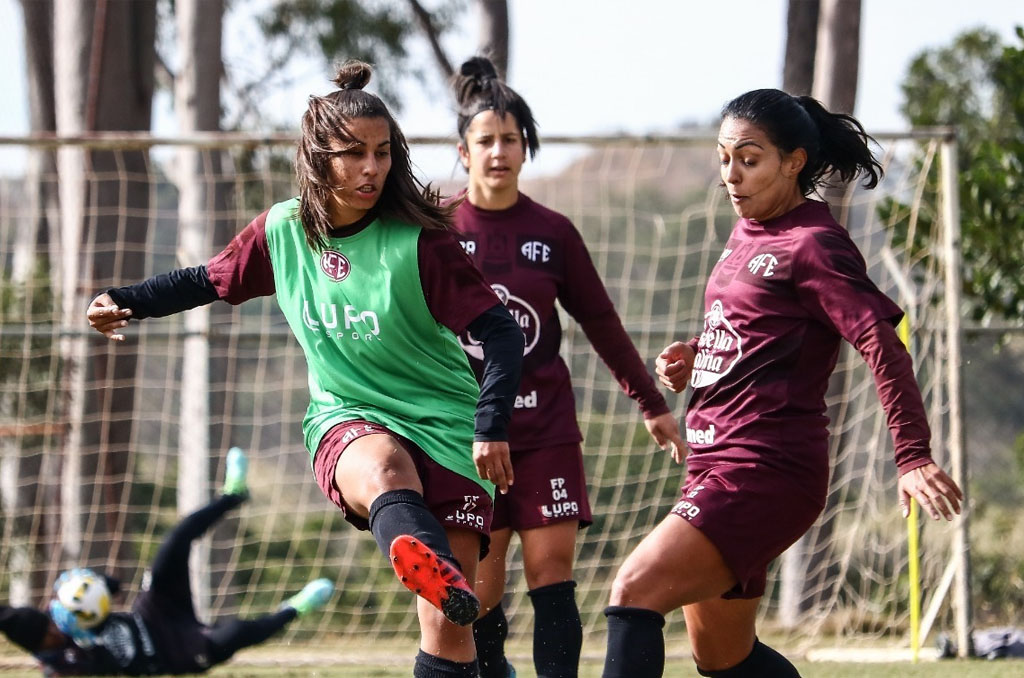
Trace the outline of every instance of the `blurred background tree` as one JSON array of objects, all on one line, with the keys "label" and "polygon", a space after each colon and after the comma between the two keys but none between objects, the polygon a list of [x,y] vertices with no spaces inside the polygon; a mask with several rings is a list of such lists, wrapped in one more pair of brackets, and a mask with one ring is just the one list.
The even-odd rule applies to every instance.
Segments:
[{"label": "blurred background tree", "polygon": [[[904,99],[901,110],[913,126],[953,126],[957,129],[964,291],[969,317],[980,322],[995,319],[1024,320],[1024,190],[1024,28],[1017,26],[1018,45],[1002,45],[996,34],[984,28],[961,33],[950,46],[924,51],[913,60],[902,88]],[[909,214],[905,205],[893,200],[884,207],[885,217],[896,217],[896,228],[905,233]],[[921,214],[920,219],[935,220],[935,214]],[[934,177],[928,190],[934,192],[938,177]],[[917,233],[930,232],[926,223]]]}]

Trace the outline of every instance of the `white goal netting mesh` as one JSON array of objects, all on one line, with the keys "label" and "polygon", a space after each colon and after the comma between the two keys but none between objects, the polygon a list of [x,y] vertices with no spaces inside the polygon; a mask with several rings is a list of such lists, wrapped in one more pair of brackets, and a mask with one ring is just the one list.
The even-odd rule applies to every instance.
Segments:
[{"label": "white goal netting mesh", "polygon": [[[271,610],[313,577],[333,578],[339,592],[323,614],[300,620],[277,640],[284,642],[339,637],[373,639],[417,633],[412,598],[397,582],[369,535],[354,531],[315,486],[300,430],[308,396],[304,361],[272,299],[254,300],[236,308],[217,303],[201,316],[185,315],[132,325],[125,344],[111,345],[88,332],[84,307],[95,291],[180,267],[202,264],[263,208],[292,195],[291,143],[225,139],[218,143],[141,145],[130,140],[97,148],[62,147],[60,163],[46,162],[53,147],[0,147],[29,160],[0,180],[0,530],[0,598],[42,606],[58,571],[75,564],[99,568],[124,580],[129,596],[140,588],[145,566],[177,516],[216,492],[223,474],[223,454],[233,444],[248,450],[252,499],[218,526],[198,559],[197,596],[204,616],[255,615]],[[569,217],[582,233],[627,328],[648,364],[668,342],[693,336],[702,325],[703,286],[735,218],[719,187],[713,137],[548,141],[541,155],[556,161],[526,170],[524,192]],[[870,373],[848,345],[843,351],[828,393],[834,475],[827,510],[807,537],[772,569],[761,625],[782,630],[802,645],[863,640],[905,643],[909,625],[907,528],[897,508],[892,446]],[[949,468],[949,392],[938,194],[934,182],[940,139],[885,138],[881,144],[887,175],[876,191],[851,190],[833,199],[879,286],[909,312],[911,347],[930,418],[936,459]],[[563,352],[573,374],[596,522],[580,538],[576,591],[586,632],[602,632],[610,585],[619,563],[674,503],[684,473],[650,442],[633,402],[623,395],[578,328],[567,318]],[[921,527],[921,578],[925,604],[945,594],[942,577],[950,561],[952,529],[930,523]],[[411,155],[434,181],[451,191],[460,181],[451,140],[414,142]],[[507,606],[513,637],[527,638],[533,623],[519,556],[512,550]],[[681,640],[682,614],[671,615],[668,632]],[[670,404],[681,416],[686,398],[668,394]]]}]

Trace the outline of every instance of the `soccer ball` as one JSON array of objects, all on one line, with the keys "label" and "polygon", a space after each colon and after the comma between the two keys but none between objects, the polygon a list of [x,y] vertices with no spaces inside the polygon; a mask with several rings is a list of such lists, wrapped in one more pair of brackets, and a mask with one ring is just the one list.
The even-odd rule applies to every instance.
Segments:
[{"label": "soccer ball", "polygon": [[75,618],[80,628],[91,629],[101,624],[107,617],[110,611],[110,601],[111,595],[104,579],[91,570],[85,569],[76,569],[62,575],[62,582],[58,582],[57,599]]}]

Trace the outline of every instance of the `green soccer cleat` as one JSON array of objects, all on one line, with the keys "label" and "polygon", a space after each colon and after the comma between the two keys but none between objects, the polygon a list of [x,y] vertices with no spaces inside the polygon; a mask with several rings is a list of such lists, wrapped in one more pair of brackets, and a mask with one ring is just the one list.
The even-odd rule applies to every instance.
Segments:
[{"label": "green soccer cleat", "polygon": [[301,616],[317,610],[325,606],[333,594],[334,586],[330,579],[320,578],[309,583],[299,592],[283,602],[282,607],[291,607]]},{"label": "green soccer cleat", "polygon": [[238,447],[233,447],[228,450],[225,465],[225,477],[222,491],[223,495],[233,495],[248,496],[248,489],[246,480],[248,461],[244,451]]}]

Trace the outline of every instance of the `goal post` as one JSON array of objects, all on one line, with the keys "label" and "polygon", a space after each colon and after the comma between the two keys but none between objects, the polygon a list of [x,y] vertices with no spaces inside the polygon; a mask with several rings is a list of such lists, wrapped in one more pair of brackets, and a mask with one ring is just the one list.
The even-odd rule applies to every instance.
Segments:
[{"label": "goal post", "polygon": [[[352,530],[314,484],[300,429],[308,398],[304,360],[272,298],[131,325],[124,345],[109,346],[91,335],[77,302],[103,288],[135,281],[121,262],[138,256],[143,276],[203,263],[227,243],[228,231],[238,231],[268,205],[293,195],[294,136],[231,133],[173,139],[123,134],[48,140],[0,138],[0,168],[7,153],[28,156],[74,150],[85,180],[60,194],[82,201],[77,209],[54,210],[33,197],[38,186],[61,184],[60,169],[37,175],[16,169],[0,175],[0,481],[3,550],[17,566],[0,563],[0,588],[41,606],[58,571],[76,564],[115,571],[135,593],[158,543],[179,515],[218,490],[226,450],[234,444],[249,452],[252,498],[203,550],[197,607],[212,616],[265,613],[314,577],[331,577],[339,592],[330,608],[290,627],[280,640],[407,637],[416,633],[412,602],[369,537]],[[736,218],[719,187],[713,133],[702,130],[668,136],[548,137],[537,160],[524,167],[523,192],[565,215],[579,228],[627,329],[649,366],[665,344],[694,336],[702,328],[704,286]],[[827,509],[796,550],[772,565],[760,620],[762,632],[782,636],[782,644],[798,649],[869,644],[908,648],[919,609],[911,606],[906,526],[899,512],[891,441],[870,373],[852,347],[844,346],[827,395],[833,475]],[[833,206],[864,255],[870,276],[906,310],[915,364],[933,434],[933,454],[966,490],[967,476],[960,373],[959,244],[955,138],[947,129],[876,135],[886,174],[874,192],[851,186]],[[669,512],[684,474],[649,438],[634,402],[625,397],[574,321],[565,317],[562,353],[572,372],[595,522],[578,539],[577,595],[587,639],[601,636],[612,579],[624,556]],[[924,521],[918,531],[923,633],[937,626],[955,629],[961,653],[967,650],[972,619],[967,505],[954,525]],[[423,177],[451,194],[465,183],[451,138],[410,138],[412,157]],[[512,639],[528,639],[533,623],[517,544],[510,550],[507,607]],[[108,357],[126,349],[138,358],[131,377],[104,368]],[[107,463],[117,432],[131,440],[127,462]],[[107,405],[111,389],[132,403],[129,417]],[[72,213],[84,232],[63,237],[62,213]],[[88,155],[101,150],[112,158],[101,172],[88,164]],[[687,396],[666,395],[673,412],[682,417]],[[672,614],[667,630],[682,639],[682,614]],[[74,290],[59,272],[87,271]],[[142,150],[143,169],[117,158]],[[181,178],[184,165],[194,168],[190,183]],[[588,639],[585,654],[602,654]],[[123,242],[118,232],[137,229]]]}]

